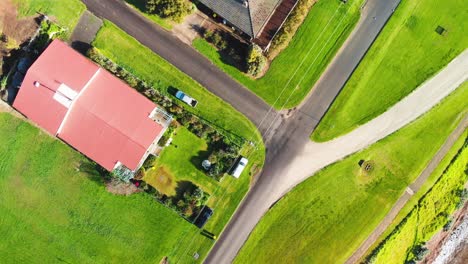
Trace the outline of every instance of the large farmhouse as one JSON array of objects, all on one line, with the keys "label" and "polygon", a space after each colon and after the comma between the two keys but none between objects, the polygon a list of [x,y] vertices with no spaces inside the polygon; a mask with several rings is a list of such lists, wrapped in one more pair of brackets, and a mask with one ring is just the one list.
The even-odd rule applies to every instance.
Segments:
[{"label": "large farmhouse", "polygon": [[297,0],[200,0],[201,3],[223,18],[226,22],[228,24],[241,31],[249,37],[251,41],[256,43],[262,47],[267,48],[274,36],[278,31],[297,3]]},{"label": "large farmhouse", "polygon": [[171,119],[163,110],[120,80],[105,70],[101,68],[59,40],[54,40],[29,69],[23,81],[13,105],[20,112],[46,130],[64,141],[109,171],[117,170],[133,172],[138,169],[147,157],[154,149],[158,141],[166,129]]}]

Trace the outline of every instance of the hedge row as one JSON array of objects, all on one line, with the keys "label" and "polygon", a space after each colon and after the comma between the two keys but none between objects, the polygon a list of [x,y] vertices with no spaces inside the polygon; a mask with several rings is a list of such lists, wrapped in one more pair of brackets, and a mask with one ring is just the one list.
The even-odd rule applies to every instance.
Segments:
[{"label": "hedge row", "polygon": [[271,61],[283,50],[287,47],[289,43],[292,39],[300,25],[302,24],[308,13],[311,7],[315,4],[317,0],[298,0],[298,3],[272,41],[266,55]]}]

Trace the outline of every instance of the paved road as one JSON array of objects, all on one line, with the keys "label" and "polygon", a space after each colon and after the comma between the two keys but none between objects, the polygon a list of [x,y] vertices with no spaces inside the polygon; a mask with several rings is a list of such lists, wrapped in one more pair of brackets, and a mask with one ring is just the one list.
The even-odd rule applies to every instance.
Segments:
[{"label": "paved road", "polygon": [[[197,81],[209,90],[230,104],[245,115],[258,127],[266,115],[268,120],[272,120],[276,114],[276,111],[270,111],[270,106],[250,91],[232,79],[195,50],[182,42],[169,32],[157,26],[153,23],[128,6],[122,0],[82,0],[89,10],[99,17],[107,19],[111,21],[130,35],[188,75]],[[262,128],[258,129],[262,132]]]},{"label": "paved road", "polygon": [[446,155],[456,141],[464,134],[466,136],[466,129],[468,125],[468,116],[465,116],[456,129],[450,134],[448,138],[416,180],[411,184],[405,192],[398,200],[387,215],[385,217],[378,226],[344,264],[350,264],[357,263],[364,255],[371,246],[378,240],[381,235],[390,225],[401,210],[415,193],[417,193],[441,161]]}]

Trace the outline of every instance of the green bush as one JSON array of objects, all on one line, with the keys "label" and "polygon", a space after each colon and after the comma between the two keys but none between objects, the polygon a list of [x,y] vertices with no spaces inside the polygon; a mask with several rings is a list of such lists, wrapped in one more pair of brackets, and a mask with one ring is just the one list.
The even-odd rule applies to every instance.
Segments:
[{"label": "green bush", "polygon": [[252,45],[251,45],[246,59],[247,69],[247,73],[253,76],[258,76],[263,70],[266,64],[266,59],[262,52],[261,48],[254,44]]},{"label": "green bush", "polygon": [[296,6],[287,19],[282,27],[273,39],[267,53],[268,58],[271,60],[275,58],[281,51],[287,47],[289,43],[292,39],[297,30],[303,22],[312,6],[317,0],[299,0]]},{"label": "green bush", "polygon": [[226,50],[228,46],[228,43],[224,34],[218,31],[214,31],[214,32],[208,29],[206,29],[203,34],[203,36],[207,41],[211,43],[219,50]]},{"label": "green bush", "polygon": [[157,157],[153,155],[149,155],[145,161],[144,162],[142,167],[147,170],[153,167],[155,162],[157,158]]},{"label": "green bush", "polygon": [[176,22],[181,22],[185,16],[193,12],[193,5],[189,1],[185,0],[147,0],[146,5],[146,11],[151,14],[156,14],[163,18],[168,18]]}]

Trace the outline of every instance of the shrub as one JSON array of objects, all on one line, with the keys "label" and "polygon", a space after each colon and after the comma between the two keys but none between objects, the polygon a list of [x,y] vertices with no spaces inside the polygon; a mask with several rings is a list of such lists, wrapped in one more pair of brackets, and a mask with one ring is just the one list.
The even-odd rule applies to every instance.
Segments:
[{"label": "shrub", "polygon": [[157,157],[153,155],[149,155],[145,161],[144,162],[142,167],[147,170],[153,167],[155,162],[157,158]]},{"label": "shrub", "polygon": [[273,39],[267,53],[268,58],[271,60],[275,58],[283,49],[287,47],[299,27],[303,22],[312,6],[317,0],[299,0],[296,6],[287,19],[282,27]]},{"label": "shrub", "polygon": [[211,43],[219,50],[223,50],[227,49],[228,45],[228,43],[224,34],[219,31],[216,31],[214,32],[208,29],[206,29],[203,34],[203,36],[207,41]]},{"label": "shrub", "polygon": [[247,69],[247,73],[253,76],[258,76],[263,70],[266,64],[266,59],[264,56],[260,47],[254,44],[250,46],[249,52],[246,59]]},{"label": "shrub", "polygon": [[144,167],[141,167],[137,172],[134,177],[135,180],[140,180],[144,178],[146,172]]},{"label": "shrub", "polygon": [[146,11],[151,14],[156,14],[163,18],[168,18],[176,22],[181,22],[185,16],[193,12],[193,5],[189,1],[185,0],[147,0],[146,5]]}]

